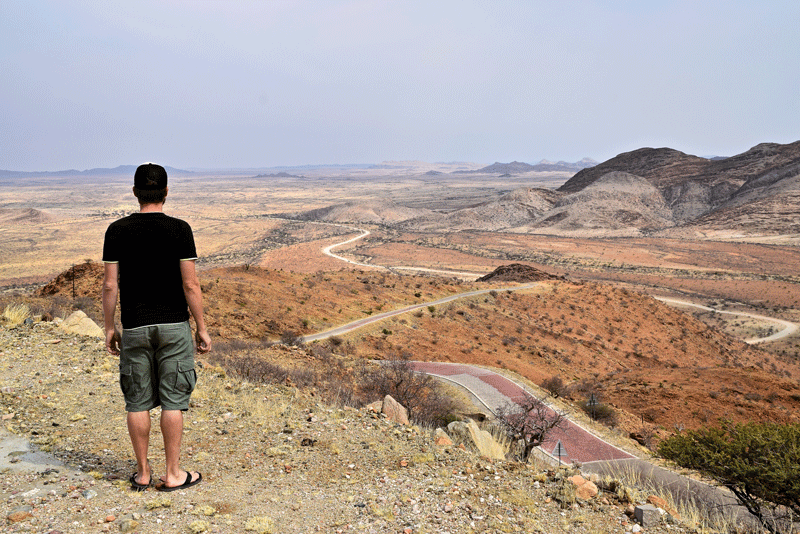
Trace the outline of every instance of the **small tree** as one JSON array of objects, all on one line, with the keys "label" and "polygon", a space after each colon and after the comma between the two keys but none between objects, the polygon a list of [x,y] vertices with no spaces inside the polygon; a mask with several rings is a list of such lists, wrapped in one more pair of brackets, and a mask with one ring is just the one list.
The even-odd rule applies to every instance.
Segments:
[{"label": "small tree", "polygon": [[390,395],[407,409],[409,419],[421,423],[439,424],[444,422],[451,414],[454,409],[454,403],[448,396],[441,391],[440,383],[432,376],[424,373],[416,372],[411,363],[411,354],[403,353],[399,357],[383,362],[371,378],[370,389],[382,396]]},{"label": "small tree", "polygon": [[545,441],[548,434],[555,429],[564,427],[566,421],[563,414],[548,407],[545,403],[546,397],[539,399],[525,392],[522,400],[508,402],[497,410],[497,417],[504,431],[513,441],[522,443],[523,451],[520,459],[527,461],[534,448],[541,445]]},{"label": "small tree", "polygon": [[793,532],[794,517],[800,516],[800,424],[752,423],[735,425],[726,423],[719,427],[712,427],[679,434],[662,441],[658,450],[660,455],[684,467],[695,469],[713,478],[731,491],[739,502],[771,533]]}]

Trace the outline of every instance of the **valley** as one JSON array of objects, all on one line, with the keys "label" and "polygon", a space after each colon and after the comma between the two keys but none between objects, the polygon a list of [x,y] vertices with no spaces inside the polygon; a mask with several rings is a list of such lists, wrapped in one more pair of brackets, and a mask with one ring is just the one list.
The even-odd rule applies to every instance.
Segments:
[{"label": "valley", "polygon": [[[717,310],[800,322],[797,236],[783,222],[768,232],[741,233],[741,220],[715,219],[702,228],[729,234],[729,239],[705,239],[697,223],[716,209],[681,225],[659,206],[664,227],[658,229],[644,212],[656,186],[680,187],[675,172],[661,182],[629,177],[616,163],[610,175],[592,176],[592,166],[579,171],[502,168],[497,172],[466,166],[412,162],[362,168],[322,168],[271,174],[201,173],[176,175],[164,210],[191,222],[201,254],[199,264],[212,334],[223,343],[266,343],[290,336],[309,336],[364,318],[415,305],[420,307],[358,330],[311,344],[347,359],[388,359],[407,353],[416,360],[468,363],[508,369],[538,384],[556,376],[570,387],[566,395],[575,403],[594,392],[615,408],[614,426],[622,432],[664,437],[679,427],[694,428],[720,419],[793,421],[800,417],[800,338],[795,334],[755,346],[743,341],[773,335],[780,327],[767,320],[660,302],[653,297],[684,301]],[[101,277],[98,262],[105,227],[113,220],[136,209],[127,176],[69,178],[50,176],[0,183],[0,216],[2,220],[0,279],[6,300],[33,290],[75,265],[91,265],[78,280],[74,296],[69,282],[53,291],[58,298],[98,297]],[[759,154],[792,168],[795,145],[753,149],[734,178],[722,176],[734,164],[715,165],[709,184],[735,183],[750,196],[759,188],[790,190],[793,178],[752,161]],[[562,278],[506,293],[506,283],[476,282],[477,278],[510,263],[520,263]],[[657,151],[649,176],[686,159],[694,181],[708,163],[663,150]],[[619,202],[630,207],[613,224],[585,223],[600,204],[605,217],[620,216]],[[428,303],[471,291],[489,292],[441,304]],[[627,171],[648,167],[639,154],[628,154],[619,160],[639,162]],[[694,185],[683,188],[682,213],[694,202],[687,195]],[[783,202],[782,213],[795,213],[797,206]],[[745,169],[757,167],[762,174],[750,179]],[[751,212],[771,196],[761,195]],[[295,367],[308,362],[280,361]]]}]

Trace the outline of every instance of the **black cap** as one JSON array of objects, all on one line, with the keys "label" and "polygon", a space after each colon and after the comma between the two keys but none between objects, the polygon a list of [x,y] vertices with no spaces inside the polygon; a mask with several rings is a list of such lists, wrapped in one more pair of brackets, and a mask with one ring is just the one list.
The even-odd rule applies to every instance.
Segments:
[{"label": "black cap", "polygon": [[134,180],[134,186],[140,190],[160,190],[167,188],[167,174],[165,169],[159,165],[151,163],[146,163],[138,167],[135,173]]}]

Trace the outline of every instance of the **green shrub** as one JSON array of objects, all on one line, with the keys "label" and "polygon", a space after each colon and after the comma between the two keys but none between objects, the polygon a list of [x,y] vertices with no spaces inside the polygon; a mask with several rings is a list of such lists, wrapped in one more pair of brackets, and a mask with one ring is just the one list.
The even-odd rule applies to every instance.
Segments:
[{"label": "green shrub", "polygon": [[661,442],[658,450],[659,454],[683,467],[694,469],[711,477],[730,490],[741,504],[769,531],[774,533],[793,532],[793,517],[800,516],[800,423],[786,424],[754,422],[746,424],[736,424],[726,423],[719,427],[711,427],[676,435]]}]

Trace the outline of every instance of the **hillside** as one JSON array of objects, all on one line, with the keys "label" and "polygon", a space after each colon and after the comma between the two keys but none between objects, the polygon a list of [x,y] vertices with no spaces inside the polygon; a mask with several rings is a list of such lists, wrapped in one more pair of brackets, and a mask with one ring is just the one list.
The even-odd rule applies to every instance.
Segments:
[{"label": "hillside", "polygon": [[[796,360],[773,357],[652,298],[602,284],[550,280],[541,282],[537,289],[459,300],[440,308],[419,310],[368,326],[334,340],[318,343],[325,351],[359,359],[390,359],[407,352],[416,360],[461,362],[507,368],[537,383],[555,376],[562,378],[574,402],[594,391],[617,409],[619,427],[628,432],[640,431],[644,419],[648,430],[663,437],[677,424],[692,428],[726,417],[738,421],[763,419],[785,421],[800,418],[800,368]],[[201,271],[208,327],[217,342],[239,343],[253,351],[266,341],[321,331],[378,313],[478,288],[492,288],[492,283],[467,283],[433,277],[345,271],[309,275],[240,267]],[[87,269],[85,283],[78,281],[79,297],[100,295],[96,270]],[[61,295],[71,293],[71,279],[63,277]]]},{"label": "hillside", "polygon": [[[296,218],[340,223],[367,222],[395,225],[404,230],[427,232],[447,232],[468,230],[499,231],[584,237],[610,237],[660,235],[667,237],[756,238],[767,236],[797,234],[800,211],[800,146],[799,142],[785,145],[764,143],[731,158],[705,159],[668,148],[645,148],[622,154],[600,164],[583,167],[556,191],[538,188],[518,188],[495,199],[447,211],[437,204],[437,211],[405,208],[389,201],[353,202],[301,213]],[[471,173],[502,173],[509,176],[545,170],[525,163],[514,162],[506,164],[496,163]]]},{"label": "hillside", "polygon": [[[659,190],[672,210],[676,223],[687,223],[698,217],[710,215],[719,226],[734,222],[726,219],[724,211],[711,215],[711,211],[726,205],[738,205],[757,202],[765,198],[756,191],[784,182],[783,187],[792,191],[797,191],[796,177],[800,174],[800,141],[790,144],[763,143],[739,155],[718,160],[710,160],[685,154],[676,150],[665,148],[659,149],[645,148],[622,154],[594,167],[578,172],[558,190],[563,193],[575,193],[583,190],[610,172],[619,171],[643,177]],[[784,225],[776,224],[771,233],[791,233]],[[763,214],[764,206],[755,205],[754,210]]]},{"label": "hillside", "polygon": [[[181,466],[202,472],[203,482],[187,490],[164,494],[150,488],[142,492],[130,491],[128,478],[135,469],[126,430],[122,395],[117,384],[116,359],[105,353],[101,341],[64,333],[50,323],[13,328],[0,325],[3,428],[1,434],[34,442],[36,463],[24,468],[25,454],[15,448],[0,475],[3,532],[134,532],[145,534],[176,532],[336,533],[341,532],[401,533],[450,532],[480,533],[582,531],[588,523],[595,531],[612,532],[631,527],[632,502],[644,501],[649,495],[621,482],[595,480],[604,491],[596,497],[576,499],[565,479],[576,471],[532,463],[484,459],[466,445],[435,443],[432,428],[398,425],[377,412],[324,401],[312,390],[301,390],[290,384],[264,384],[234,376],[211,364],[198,369],[198,380],[185,421]],[[698,531],[694,516],[686,514],[648,528],[648,532],[682,534]],[[157,419],[154,415],[149,457],[156,477],[163,473],[164,460]],[[309,350],[276,346],[265,350],[265,357],[314,361]]]}]

